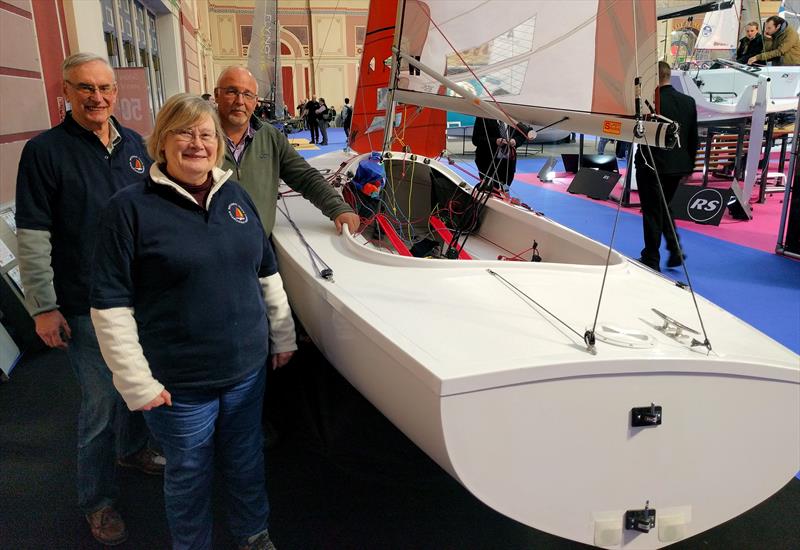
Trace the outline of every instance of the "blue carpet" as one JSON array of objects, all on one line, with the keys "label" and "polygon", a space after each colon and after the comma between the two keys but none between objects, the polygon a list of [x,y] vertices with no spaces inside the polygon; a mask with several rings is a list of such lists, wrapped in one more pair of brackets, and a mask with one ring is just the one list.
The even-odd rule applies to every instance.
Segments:
[{"label": "blue carpet", "polygon": [[[687,266],[695,291],[800,354],[800,262],[692,232],[684,231],[680,233],[687,260]],[[616,213],[614,209],[555,191],[524,185],[512,186],[512,194],[556,221],[602,243],[609,243]],[[614,246],[617,250],[630,257],[637,258],[643,245],[641,217],[621,211]],[[676,280],[686,280],[682,270],[665,270],[664,274]]]},{"label": "blue carpet", "polygon": [[[680,235],[687,258],[687,265],[694,289],[704,297],[737,316],[794,351],[800,354],[800,262],[791,259],[688,231],[682,231]],[[601,204],[536,186],[518,184],[512,186],[511,193],[536,210],[543,212],[553,220],[600,242],[609,244],[616,211]],[[627,256],[637,258],[643,245],[641,216],[621,211],[614,247]],[[329,145],[317,151],[300,151],[306,159],[345,146],[343,130],[332,127],[329,131]],[[519,158],[517,173],[537,173],[546,158]],[[665,270],[664,274],[676,280],[686,280],[682,270]],[[477,173],[473,164],[463,162],[465,169]],[[290,137],[308,137],[308,132],[301,132]],[[557,170],[564,170],[560,160]],[[546,258],[547,251],[543,250],[542,255]]]}]

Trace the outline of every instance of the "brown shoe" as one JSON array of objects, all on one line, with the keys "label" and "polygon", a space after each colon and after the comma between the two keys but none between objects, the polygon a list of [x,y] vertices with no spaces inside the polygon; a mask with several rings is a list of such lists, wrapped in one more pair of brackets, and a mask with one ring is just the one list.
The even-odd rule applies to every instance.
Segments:
[{"label": "brown shoe", "polygon": [[123,467],[136,469],[146,474],[153,475],[162,475],[166,462],[163,456],[147,447],[145,447],[131,456],[118,459],[117,464]]},{"label": "brown shoe", "polygon": [[102,544],[109,546],[113,546],[118,545],[126,541],[128,536],[125,525],[119,514],[111,506],[107,506],[85,516],[91,528],[91,532],[95,539]]},{"label": "brown shoe", "polygon": [[277,550],[275,546],[270,539],[268,531],[266,530],[250,537],[245,544],[238,547],[238,550]]}]

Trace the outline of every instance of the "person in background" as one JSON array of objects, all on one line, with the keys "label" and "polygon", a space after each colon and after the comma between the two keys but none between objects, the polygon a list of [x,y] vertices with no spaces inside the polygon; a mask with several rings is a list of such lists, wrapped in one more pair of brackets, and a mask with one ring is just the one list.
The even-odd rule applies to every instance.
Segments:
[{"label": "person in background", "polygon": [[766,37],[764,51],[749,58],[747,64],[753,64],[759,61],[765,62],[771,61],[773,65],[782,65],[791,66],[800,65],[800,38],[796,30],[790,27],[786,20],[778,16],[771,16],[765,21],[764,33]]},{"label": "person in background", "polygon": [[341,113],[342,125],[346,138],[349,143],[349,134],[352,117],[352,108],[349,104],[350,102],[349,98],[344,98],[344,105]]},{"label": "person in background", "polygon": [[317,109],[321,106],[313,95],[310,100],[305,105],[305,116],[307,125],[310,132],[310,143],[314,144],[319,142],[319,121],[317,113]]},{"label": "person in background", "polygon": [[34,318],[37,333],[48,347],[64,349],[81,388],[77,443],[77,480],[78,502],[97,541],[110,547],[127,540],[128,532],[116,506],[119,491],[115,471],[115,463],[151,474],[161,474],[164,464],[163,458],[147,448],[148,431],[141,413],[129,413],[113,386],[111,374],[100,353],[89,315],[90,264],[101,210],[116,191],[142,180],[150,162],[140,134],[124,127],[112,116],[117,98],[117,86],[113,71],[105,58],[91,53],[77,53],[66,58],[62,64],[63,92],[72,107],[61,124],[32,138],[23,149],[18,169],[16,199],[16,224],[18,228],[18,253],[27,306]]},{"label": "person in background", "polygon": [[[248,191],[258,210],[266,233],[270,236],[275,220],[279,186],[282,181],[309,200],[334,222],[337,231],[341,233],[343,224],[348,225],[352,233],[358,230],[360,219],[338,193],[324,178],[318,170],[310,166],[297,152],[285,136],[271,125],[261,123],[253,114],[255,97],[258,91],[257,83],[250,71],[242,67],[228,67],[219,74],[215,91],[226,147],[223,168],[234,170],[239,183]],[[275,443],[277,432],[271,422],[266,420],[264,426],[268,446]]]},{"label": "person in background", "polygon": [[[512,128],[498,120],[482,118],[478,117],[475,122],[472,135],[472,143],[476,146],[475,155],[475,161],[482,181],[487,188],[497,191],[507,191],[514,178],[516,167],[516,150],[517,144],[522,143],[530,137],[524,133],[528,129],[521,126]],[[532,140],[536,132],[530,131]]]},{"label": "person in background", "polygon": [[148,179],[114,194],[103,214],[96,243],[91,294],[91,313],[101,351],[114,375],[114,384],[131,410],[141,410],[167,458],[164,482],[164,501],[174,549],[212,548],[211,498],[215,464],[221,473],[227,495],[227,523],[240,549],[274,549],[268,533],[269,508],[266,490],[261,420],[267,363],[274,369],[286,364],[296,349],[294,324],[273,251],[250,196],[231,177],[232,171],[219,169],[226,148],[217,113],[206,101],[189,94],[177,94],[168,100],[158,114],[154,130],[148,141],[148,150],[154,161]]},{"label": "person in background", "polygon": [[605,148],[607,144],[614,141],[614,140],[599,136],[597,139],[597,153],[603,155],[601,154],[605,154]]},{"label": "person in background", "polygon": [[297,116],[302,122],[302,129],[305,130],[307,129],[306,124],[306,117],[305,106],[308,101],[307,99],[303,99],[301,103],[297,105]]},{"label": "person in background", "polygon": [[[745,27],[745,36],[740,39],[736,53],[736,61],[743,64],[748,64],[751,58],[763,52],[764,46],[763,38],[759,31],[759,24],[755,22],[748,22]],[[764,63],[755,63],[759,65]]]},{"label": "person in background", "polygon": [[320,145],[324,146],[328,144],[327,127],[328,129],[331,118],[331,113],[326,103],[324,98],[319,98],[319,106],[316,110],[317,122],[322,138]]},{"label": "person in background", "polygon": [[356,232],[360,223],[360,219],[321,174],[301,157],[282,134],[271,125],[263,124],[252,116],[257,92],[257,83],[250,71],[242,67],[227,67],[219,76],[215,93],[226,146],[223,168],[234,170],[239,183],[247,190],[257,207],[266,233],[270,234],[274,225],[279,184],[281,180],[310,201],[335,223],[336,228],[340,233],[343,224],[348,224],[351,232]]},{"label": "person in background", "polygon": [[671,149],[649,148],[655,164],[651,164],[650,155],[645,153],[646,147],[638,147],[635,160],[637,183],[642,212],[644,248],[638,261],[656,271],[660,271],[660,249],[662,234],[665,239],[670,254],[666,266],[671,268],[680,267],[685,257],[681,250],[672,215],[668,207],[682,179],[693,172],[698,141],[696,105],[694,99],[677,91],[670,85],[671,67],[663,61],[658,63],[659,86],[655,93],[659,96],[655,104],[660,106],[660,114],[680,124],[678,145]]},{"label": "person in background", "polygon": [[330,113],[329,118],[329,126],[334,127],[336,127],[337,123],[336,124],[337,116],[337,112],[335,108],[335,107],[330,106],[329,109]]}]

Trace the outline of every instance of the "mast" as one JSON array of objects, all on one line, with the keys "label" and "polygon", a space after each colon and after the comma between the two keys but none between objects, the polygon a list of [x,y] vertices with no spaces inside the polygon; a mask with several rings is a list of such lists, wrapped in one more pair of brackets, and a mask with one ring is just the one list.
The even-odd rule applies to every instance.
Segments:
[{"label": "mast", "polygon": [[390,57],[391,61],[391,71],[389,79],[389,88],[390,92],[389,103],[386,109],[386,114],[384,128],[384,137],[382,147],[382,151],[389,151],[391,147],[394,124],[396,105],[395,95],[400,67],[400,59],[399,48],[403,24],[403,18],[405,6],[405,0],[399,0],[397,6],[397,12],[395,30],[392,49],[393,55]]},{"label": "mast", "polygon": [[277,82],[278,74],[279,50],[278,25],[277,14],[277,0],[276,1],[276,7],[274,21],[274,30],[275,42],[273,66],[273,70],[274,68],[271,90],[271,100],[274,112],[273,117],[277,117],[277,106],[276,102],[277,96]]}]

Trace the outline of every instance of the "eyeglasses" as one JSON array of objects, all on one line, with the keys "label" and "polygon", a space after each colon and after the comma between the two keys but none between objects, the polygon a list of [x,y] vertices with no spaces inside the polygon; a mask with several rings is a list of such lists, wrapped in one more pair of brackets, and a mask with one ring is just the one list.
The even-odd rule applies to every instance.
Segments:
[{"label": "eyeglasses", "polygon": [[196,138],[199,138],[203,143],[208,145],[213,144],[217,144],[217,136],[216,132],[200,131],[190,128],[181,129],[169,130],[174,135],[176,140],[182,142],[190,143],[194,142]]},{"label": "eyeglasses", "polygon": [[224,96],[230,99],[236,99],[240,94],[245,100],[252,101],[257,100],[257,95],[251,92],[247,91],[239,91],[238,89],[231,87],[221,90]]},{"label": "eyeglasses", "polygon": [[97,91],[103,96],[109,96],[116,92],[116,84],[106,84],[98,86],[82,83],[75,84],[67,80],[65,82],[74,88],[80,94],[87,97],[92,97]]}]

